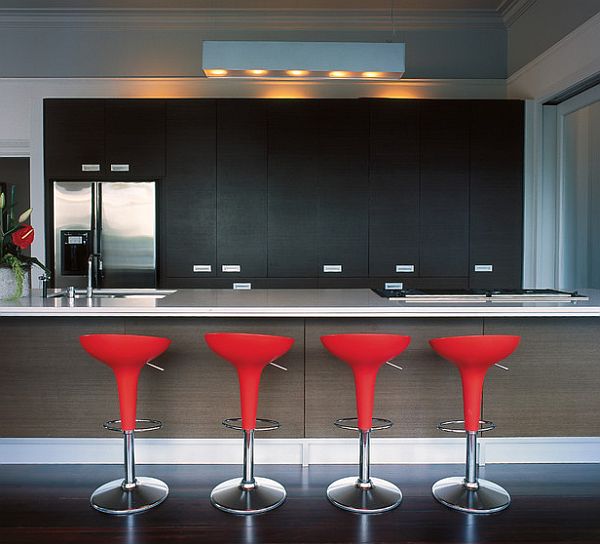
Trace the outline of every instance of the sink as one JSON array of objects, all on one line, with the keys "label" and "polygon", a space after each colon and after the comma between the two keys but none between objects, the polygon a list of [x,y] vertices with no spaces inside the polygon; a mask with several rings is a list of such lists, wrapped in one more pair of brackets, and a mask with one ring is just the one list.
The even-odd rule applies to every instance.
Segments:
[{"label": "sink", "polygon": [[[146,289],[141,288],[139,289],[94,289],[92,299],[111,298],[142,299],[161,299],[176,292],[176,290]],[[48,294],[48,298],[69,298],[66,290]],[[78,299],[87,298],[87,293],[85,289],[76,289],[74,298]]]}]

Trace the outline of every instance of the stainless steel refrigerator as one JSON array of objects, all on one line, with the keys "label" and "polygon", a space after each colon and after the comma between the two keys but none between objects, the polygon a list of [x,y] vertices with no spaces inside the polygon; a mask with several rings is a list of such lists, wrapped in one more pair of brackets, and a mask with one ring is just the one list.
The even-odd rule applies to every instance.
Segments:
[{"label": "stainless steel refrigerator", "polygon": [[74,286],[82,288],[86,284],[89,254],[94,253],[99,257],[93,260],[94,287],[156,287],[156,182],[70,182],[62,181],[53,183],[54,257],[54,278],[56,287]]}]

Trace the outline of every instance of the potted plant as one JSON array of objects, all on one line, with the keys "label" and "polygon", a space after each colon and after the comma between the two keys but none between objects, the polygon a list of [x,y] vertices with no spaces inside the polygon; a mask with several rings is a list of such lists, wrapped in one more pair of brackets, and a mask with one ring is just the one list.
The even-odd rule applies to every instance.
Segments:
[{"label": "potted plant", "polygon": [[15,220],[15,197],[16,187],[11,185],[8,197],[0,188],[0,299],[17,299],[29,294],[31,280],[30,275],[31,266],[36,265],[43,269],[48,276],[50,273],[49,269],[36,258],[23,253],[33,242],[35,233],[33,227],[27,223],[31,217],[32,209],[30,208],[21,213]]}]

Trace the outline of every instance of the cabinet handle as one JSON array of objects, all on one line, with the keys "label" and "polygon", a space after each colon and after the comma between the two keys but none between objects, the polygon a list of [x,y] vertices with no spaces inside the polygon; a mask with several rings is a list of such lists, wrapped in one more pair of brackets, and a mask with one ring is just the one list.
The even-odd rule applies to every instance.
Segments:
[{"label": "cabinet handle", "polygon": [[384,289],[389,290],[402,290],[404,289],[403,282],[386,282],[384,285]]},{"label": "cabinet handle", "polygon": [[241,272],[241,265],[222,265],[222,272]]},{"label": "cabinet handle", "polygon": [[111,172],[129,172],[130,166],[129,168],[129,164],[111,164]]},{"label": "cabinet handle", "polygon": [[415,265],[411,264],[407,264],[403,265],[395,265],[395,269],[396,273],[414,273],[415,271]]},{"label": "cabinet handle", "polygon": [[474,265],[474,272],[493,272],[493,265],[491,264],[478,264]]},{"label": "cabinet handle", "polygon": [[251,290],[251,283],[233,283],[233,289],[236,290]]},{"label": "cabinet handle", "polygon": [[342,265],[323,265],[323,272],[328,273],[338,273],[342,272]]},{"label": "cabinet handle", "polygon": [[193,265],[193,272],[212,272],[212,265],[206,265],[197,264]]},{"label": "cabinet handle", "polygon": [[84,172],[99,172],[100,170],[100,165],[98,164],[82,164],[81,167],[81,171]]}]

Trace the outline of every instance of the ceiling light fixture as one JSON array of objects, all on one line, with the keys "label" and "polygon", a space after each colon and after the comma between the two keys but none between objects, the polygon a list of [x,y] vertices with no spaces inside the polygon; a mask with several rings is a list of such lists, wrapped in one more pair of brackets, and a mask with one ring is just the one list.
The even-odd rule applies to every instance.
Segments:
[{"label": "ceiling light fixture", "polygon": [[203,42],[202,67],[204,74],[208,77],[251,78],[255,77],[279,79],[324,79],[335,78],[358,79],[397,80],[402,77],[405,67],[405,43],[388,43],[324,42],[214,41]]}]

